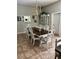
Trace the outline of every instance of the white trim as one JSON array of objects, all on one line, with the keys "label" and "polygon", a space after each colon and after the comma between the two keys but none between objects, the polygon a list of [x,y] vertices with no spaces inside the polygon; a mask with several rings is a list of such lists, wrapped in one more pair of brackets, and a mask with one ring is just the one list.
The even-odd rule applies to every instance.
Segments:
[{"label": "white trim", "polygon": [[22,34],[27,32],[19,32],[16,34]]},{"label": "white trim", "polygon": [[59,11],[55,11],[57,12],[52,12],[51,15],[53,14],[62,13]]}]

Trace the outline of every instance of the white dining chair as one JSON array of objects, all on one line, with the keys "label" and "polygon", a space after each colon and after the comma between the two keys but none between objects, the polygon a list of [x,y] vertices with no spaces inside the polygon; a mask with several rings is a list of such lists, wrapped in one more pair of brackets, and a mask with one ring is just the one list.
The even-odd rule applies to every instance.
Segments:
[{"label": "white dining chair", "polygon": [[29,40],[31,36],[30,32],[29,31],[29,27],[26,28],[27,39]]},{"label": "white dining chair", "polygon": [[39,36],[33,33],[33,31],[31,27],[30,26],[29,30],[31,37],[31,42],[33,43],[33,47],[35,45],[35,41],[38,40],[40,40]]},{"label": "white dining chair", "polygon": [[[47,48],[48,47],[47,44],[48,39],[47,34],[45,35],[41,35],[40,41],[40,45],[41,49],[42,47]],[[45,46],[44,47],[44,45],[45,45]]]},{"label": "white dining chair", "polygon": [[[44,48],[48,49],[49,38],[50,40],[51,38],[51,44],[52,42],[52,34],[50,33],[48,34],[42,35],[40,39],[40,47],[44,47]],[[44,45],[46,46],[43,46]]]}]

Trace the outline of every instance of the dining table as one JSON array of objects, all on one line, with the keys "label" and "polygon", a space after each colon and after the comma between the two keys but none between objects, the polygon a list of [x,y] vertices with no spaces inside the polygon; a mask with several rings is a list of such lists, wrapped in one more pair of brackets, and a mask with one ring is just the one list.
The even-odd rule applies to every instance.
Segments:
[{"label": "dining table", "polygon": [[52,32],[41,28],[33,27],[32,26],[33,33],[39,36],[49,34],[47,33],[51,33]]}]

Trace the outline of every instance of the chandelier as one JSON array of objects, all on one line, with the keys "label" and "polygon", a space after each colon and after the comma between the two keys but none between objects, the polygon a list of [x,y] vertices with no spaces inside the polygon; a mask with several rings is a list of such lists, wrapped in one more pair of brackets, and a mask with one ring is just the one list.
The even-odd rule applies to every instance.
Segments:
[{"label": "chandelier", "polygon": [[35,5],[32,10],[32,15],[34,15],[38,16],[41,12],[41,3],[40,5],[38,0],[36,0]]}]

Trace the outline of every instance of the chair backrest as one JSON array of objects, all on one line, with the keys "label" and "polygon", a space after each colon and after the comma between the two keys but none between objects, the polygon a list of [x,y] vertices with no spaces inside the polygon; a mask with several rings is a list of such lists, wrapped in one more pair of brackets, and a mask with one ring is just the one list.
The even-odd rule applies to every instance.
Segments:
[{"label": "chair backrest", "polygon": [[27,26],[26,28],[26,32],[29,40],[30,37],[31,39],[31,28],[32,30],[31,26]]},{"label": "chair backrest", "polygon": [[41,44],[46,44],[48,40],[47,37],[41,37]]},{"label": "chair backrest", "polygon": [[34,40],[34,34],[32,28],[33,27],[29,27],[28,29],[32,40],[33,38]]},{"label": "chair backrest", "polygon": [[26,33],[29,40],[30,35],[28,27],[26,29]]},{"label": "chair backrest", "polygon": [[61,39],[57,40],[57,38],[55,42],[55,47],[59,46],[60,44],[61,46],[60,42],[61,44]]},{"label": "chair backrest", "polygon": [[48,39],[48,35],[46,34],[44,35],[42,35],[41,38],[41,42],[47,43]]}]

